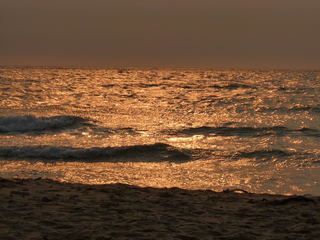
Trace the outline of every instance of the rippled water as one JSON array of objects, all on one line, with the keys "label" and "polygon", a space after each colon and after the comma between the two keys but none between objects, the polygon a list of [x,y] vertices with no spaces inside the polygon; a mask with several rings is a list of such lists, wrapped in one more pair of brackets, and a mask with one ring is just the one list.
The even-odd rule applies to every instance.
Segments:
[{"label": "rippled water", "polygon": [[268,71],[214,71],[197,69],[175,70],[125,70],[64,69],[0,68],[0,177],[45,177],[63,181],[99,184],[119,182],[143,186],[222,190],[228,188],[240,188],[248,191],[290,194],[320,194],[320,136],[319,115],[320,72]]}]

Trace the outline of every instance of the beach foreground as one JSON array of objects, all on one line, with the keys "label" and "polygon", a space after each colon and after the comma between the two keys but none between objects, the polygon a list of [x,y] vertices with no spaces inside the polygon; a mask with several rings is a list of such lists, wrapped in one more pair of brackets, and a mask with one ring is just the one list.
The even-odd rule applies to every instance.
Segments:
[{"label": "beach foreground", "polygon": [[320,235],[320,197],[290,196],[255,194],[231,190],[222,192],[202,191],[192,191],[175,188],[167,189],[145,188],[119,184],[109,185],[86,185],[55,182],[51,180],[39,179],[12,180],[0,179],[0,239],[70,239],[94,239],[98,240],[109,239],[180,239],[185,240],[200,239],[317,239]]}]

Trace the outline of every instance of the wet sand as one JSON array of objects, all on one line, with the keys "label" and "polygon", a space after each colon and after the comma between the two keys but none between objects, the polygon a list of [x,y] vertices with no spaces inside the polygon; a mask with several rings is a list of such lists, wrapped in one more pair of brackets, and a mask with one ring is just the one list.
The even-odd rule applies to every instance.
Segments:
[{"label": "wet sand", "polygon": [[179,239],[183,240],[202,239],[248,240],[257,239],[319,239],[320,233],[320,197],[302,196],[287,196],[260,194],[253,194],[235,190],[221,192],[184,190],[176,188],[165,189],[145,188],[119,184],[109,185],[90,185],[63,183],[42,179],[10,180],[0,179],[0,239],[8,240],[13,239],[41,239],[45,240],[62,239],[93,239],[97,240],[116,239]]}]

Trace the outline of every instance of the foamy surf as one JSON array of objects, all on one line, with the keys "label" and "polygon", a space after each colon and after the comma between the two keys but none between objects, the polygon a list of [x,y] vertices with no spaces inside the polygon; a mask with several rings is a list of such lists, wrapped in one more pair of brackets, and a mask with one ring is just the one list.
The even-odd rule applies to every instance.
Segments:
[{"label": "foamy surf", "polygon": [[87,122],[87,120],[80,117],[72,116],[63,116],[41,117],[37,117],[33,115],[19,115],[15,116],[6,116],[0,117],[0,133],[12,133],[16,132],[21,133],[37,131],[53,130],[57,130],[72,127],[78,126]]},{"label": "foamy surf", "polygon": [[22,159],[45,160],[77,161],[91,162],[98,161],[138,161],[142,162],[175,161],[180,162],[187,161],[191,159],[190,155],[185,151],[178,149],[166,144],[156,143],[157,144],[145,145],[138,145],[122,147],[107,147],[85,148],[60,147],[52,146],[30,146],[18,147],[14,146],[10,147],[0,147],[0,157]]},{"label": "foamy surf", "polygon": [[[275,136],[298,136],[319,137],[320,135],[319,130],[315,129],[308,128],[292,129],[282,126],[266,127],[225,127],[217,127],[201,126],[203,127],[190,128],[186,128],[181,130],[175,131],[171,134],[178,135],[186,135],[190,136],[199,135],[207,136],[209,135],[226,136],[249,137],[258,137],[274,135]],[[171,131],[166,131],[169,132]]]}]

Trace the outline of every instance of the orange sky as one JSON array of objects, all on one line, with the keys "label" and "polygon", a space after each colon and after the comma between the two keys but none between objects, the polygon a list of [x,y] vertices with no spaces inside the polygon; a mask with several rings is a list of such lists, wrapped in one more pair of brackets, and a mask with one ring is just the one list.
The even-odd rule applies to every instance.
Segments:
[{"label": "orange sky", "polygon": [[0,0],[0,64],[47,65],[65,65],[146,66],[243,67],[270,67],[285,68],[289,67],[308,68],[320,68],[320,0],[198,0],[40,0]]}]

